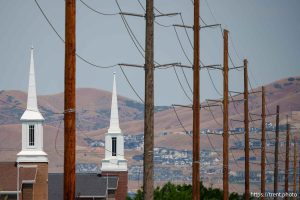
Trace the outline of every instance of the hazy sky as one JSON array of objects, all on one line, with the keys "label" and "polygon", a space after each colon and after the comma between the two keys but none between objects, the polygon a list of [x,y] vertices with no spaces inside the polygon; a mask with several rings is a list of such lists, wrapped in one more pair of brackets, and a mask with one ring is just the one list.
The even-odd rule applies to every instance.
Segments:
[{"label": "hazy sky", "polygon": [[[201,0],[200,10],[201,16],[205,22],[209,24],[220,23],[229,30],[232,39],[229,43],[231,57],[236,65],[242,65],[242,58],[249,59],[250,79],[253,86],[259,86],[283,78],[300,75],[300,45],[299,41],[300,31],[300,0]],[[64,45],[51,28],[36,5],[34,0],[0,0],[0,90],[27,90],[30,55],[30,46],[33,45],[35,49],[35,64],[38,95],[62,92],[64,88]],[[86,7],[78,0],[77,5],[77,51],[81,56],[94,63],[105,66],[120,63],[144,64],[144,60],[132,42],[119,15],[113,16],[105,16],[97,14]],[[127,83],[119,68],[109,69],[101,69],[88,65],[77,58],[77,87],[90,87],[112,91],[112,72],[117,71],[118,93],[133,99],[137,98]],[[155,70],[155,105],[185,104],[190,102],[181,89],[173,69],[165,70]],[[177,40],[173,27],[166,28],[155,24],[155,60],[161,64],[175,62],[189,64],[183,53]],[[206,64],[223,64],[223,42],[219,28],[201,30],[200,53],[201,60]],[[181,12],[186,25],[193,25],[193,6],[191,0],[155,0],[155,7],[163,13]],[[64,0],[37,0],[47,16],[60,35],[64,36]],[[140,95],[144,97],[144,70],[135,68],[124,68],[132,84]],[[114,0],[83,0],[94,9],[107,13],[113,13],[120,12]],[[201,74],[201,100],[220,97],[211,84],[207,71],[203,70]],[[126,18],[136,37],[144,47],[145,20],[143,18],[127,16]],[[118,0],[122,9],[127,12],[144,13],[137,0]],[[230,72],[230,90],[242,90],[243,84],[243,72]],[[180,39],[188,56],[192,60],[192,50],[183,28],[177,28]],[[161,17],[156,19],[160,24],[168,25],[181,23],[179,15],[174,17]],[[221,72],[213,71],[211,73],[218,90],[222,92],[222,81]],[[191,98],[191,93],[186,83],[181,69],[177,69],[178,74],[187,93]],[[186,69],[187,78],[192,85],[192,70]],[[192,30],[187,30],[191,40],[193,35]],[[238,53],[238,57],[233,47],[232,40]],[[208,3],[214,16],[212,16],[207,4]],[[146,0],[140,0],[144,6]]]}]

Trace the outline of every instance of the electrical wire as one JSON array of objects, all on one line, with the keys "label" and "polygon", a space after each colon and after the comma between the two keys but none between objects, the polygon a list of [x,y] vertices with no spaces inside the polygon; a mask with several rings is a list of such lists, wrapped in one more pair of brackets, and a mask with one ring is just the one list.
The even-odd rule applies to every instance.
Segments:
[{"label": "electrical wire", "polygon": [[218,23],[216,18],[212,11],[212,10],[209,5],[207,1],[208,0],[205,0],[205,2],[209,10],[209,11],[213,18],[216,24]]},{"label": "electrical wire", "polygon": [[180,18],[182,22],[186,35],[188,39],[189,43],[190,44],[192,49],[194,49],[193,45],[189,36],[186,28],[185,25],[181,12],[180,14]]},{"label": "electrical wire", "polygon": [[191,93],[193,94],[193,91],[188,80],[184,70],[183,67],[180,67],[181,70],[184,76],[186,82],[189,88]]},{"label": "electrical wire", "polygon": [[[0,98],[0,102],[2,102],[11,106],[21,109],[25,111],[25,110],[33,112],[40,112],[45,114],[49,114],[47,112],[43,111],[39,111],[26,108],[25,108],[12,104],[1,99]],[[60,115],[65,114],[63,112],[59,113],[53,112],[51,112],[51,114]]]},{"label": "electrical wire", "polygon": [[55,140],[55,146],[54,144],[55,148],[55,152],[58,153],[56,154],[62,157],[65,155],[61,154],[60,154],[57,148],[57,140],[59,133],[60,127],[63,120],[60,120],[57,130]]},{"label": "electrical wire", "polygon": [[139,99],[142,103],[144,103],[143,99],[142,99],[133,86],[129,80],[122,67],[122,66],[119,65],[120,69],[121,69],[122,73],[124,76],[127,82],[135,94]]},{"label": "electrical wire", "polygon": [[98,14],[106,16],[114,16],[120,14],[118,13],[105,13],[95,9],[90,6],[82,0],[79,1],[89,9]]},{"label": "electrical wire", "polygon": [[[145,51],[143,47],[133,32],[127,21],[125,17],[122,14],[120,15],[124,25],[131,39],[134,44],[134,45],[142,56],[144,59],[145,57],[144,53]],[[115,2],[118,8],[121,13],[123,12],[121,8],[119,2],[118,4],[118,0],[115,0]]]},{"label": "electrical wire", "polygon": [[[39,9],[45,19],[50,26],[51,28],[63,43],[65,43],[65,40],[63,38],[58,32],[50,21],[49,19],[42,8],[41,7],[37,0],[34,0],[35,3]],[[103,66],[93,63],[84,58],[76,52],[76,56],[81,60],[86,63],[92,66],[99,68],[111,68],[116,66],[118,65]]]},{"label": "electrical wire", "polygon": [[175,67],[173,65],[173,69],[177,79],[180,86],[180,87],[185,95],[189,100],[190,102],[194,102],[192,100],[187,93],[182,84],[180,80],[177,72]]},{"label": "electrical wire", "polygon": [[177,110],[176,112],[175,106],[171,106],[173,107],[173,110],[178,121],[180,125],[188,136],[192,137],[184,126],[178,115]]},{"label": "electrical wire", "polygon": [[193,65],[192,61],[191,61],[187,55],[187,54],[183,47],[182,43],[180,39],[177,31],[175,26],[173,27],[176,35],[176,37],[181,48],[188,62],[192,65]]}]

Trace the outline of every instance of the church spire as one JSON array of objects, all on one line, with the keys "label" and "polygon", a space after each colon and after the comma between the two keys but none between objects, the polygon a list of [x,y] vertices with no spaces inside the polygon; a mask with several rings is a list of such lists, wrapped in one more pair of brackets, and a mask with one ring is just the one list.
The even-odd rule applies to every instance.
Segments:
[{"label": "church spire", "polygon": [[116,78],[115,74],[116,74],[114,71],[113,82],[112,100],[111,109],[110,126],[108,130],[108,133],[121,133],[121,130],[119,126],[119,122],[118,107],[117,97],[116,84]]},{"label": "church spire", "polygon": [[34,63],[33,50],[34,50],[32,45],[31,50],[30,68],[29,77],[28,94],[27,105],[27,109],[33,111],[38,111],[37,102],[36,87],[35,76]]},{"label": "church spire", "polygon": [[107,133],[105,135],[105,157],[102,161],[101,171],[112,171],[116,172],[119,171],[123,171],[121,172],[127,171],[127,161],[124,157],[124,137],[121,130],[119,126],[118,105],[117,99],[116,82],[116,76],[114,72],[113,79],[113,85],[112,98],[111,111],[110,126]]},{"label": "church spire", "polygon": [[30,63],[29,78],[28,91],[27,104],[27,108],[23,115],[22,114],[21,120],[44,120],[43,116],[41,114],[38,109],[37,102],[36,86],[35,75],[34,64],[33,47],[31,47],[31,54]]},{"label": "church spire", "polygon": [[29,74],[28,94],[27,103],[27,108],[21,118],[22,126],[22,149],[17,155],[17,162],[36,163],[47,163],[48,161],[47,155],[43,149],[43,123],[44,119],[38,109],[37,100],[36,87],[35,78],[34,65],[33,52],[33,48],[31,48],[31,54]]}]

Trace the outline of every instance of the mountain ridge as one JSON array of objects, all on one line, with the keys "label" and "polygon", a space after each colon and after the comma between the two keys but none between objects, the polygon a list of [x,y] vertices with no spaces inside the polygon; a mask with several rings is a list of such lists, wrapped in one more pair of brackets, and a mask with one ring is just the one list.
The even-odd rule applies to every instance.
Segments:
[{"label": "mountain ridge", "polygon": [[[93,163],[99,165],[104,156],[103,141],[109,124],[111,100],[111,93],[107,91],[90,88],[79,88],[77,91],[77,163]],[[155,114],[155,147],[163,149],[174,149],[179,151],[191,151],[192,147],[192,137],[190,137],[192,126],[192,109],[176,107],[176,114],[172,107],[157,107]],[[25,92],[13,90],[11,91],[0,91],[0,161],[16,161],[16,155],[21,148],[21,127],[20,118],[26,107],[27,96]],[[44,149],[48,153],[49,161],[49,172],[61,172],[63,168],[63,146],[64,142],[63,131],[63,93],[59,93],[52,95],[46,95],[38,96],[39,109],[43,114],[45,118],[44,131]],[[293,116],[298,120],[298,127],[300,127],[300,112],[295,111],[300,111],[300,76],[287,78],[265,85],[267,100],[268,114],[275,114],[276,105],[280,105],[280,123],[285,124],[286,120],[285,115],[295,112]],[[126,97],[118,96],[120,126],[123,132],[126,137],[133,137],[143,135],[143,105]],[[201,131],[209,130],[219,132],[222,128],[222,110],[218,107],[211,107],[211,113],[208,108],[201,110]],[[214,150],[221,150],[222,144],[222,137],[219,135],[202,135],[200,145],[201,149]],[[237,101],[233,107],[232,102],[229,106],[229,119],[243,120],[243,102]],[[256,93],[249,96],[249,111],[254,114],[260,114],[261,110],[261,100],[260,93]],[[134,159],[135,156],[140,156],[143,152],[141,148],[135,148],[133,149],[126,149],[125,153],[130,167],[142,164]],[[230,128],[232,129],[245,126],[241,123],[230,120]],[[238,140],[243,141],[243,135],[239,135],[233,138],[231,137],[229,142],[231,146]],[[267,117],[266,121],[274,125],[275,119],[275,115],[271,115]],[[261,121],[250,122],[250,127],[261,127]],[[243,155],[243,150],[232,153],[237,159]],[[232,96],[233,99],[243,99],[243,94]],[[252,114],[253,121],[260,117]],[[235,166],[231,166],[231,170],[239,170]],[[254,91],[261,90],[258,86]],[[240,167],[243,168],[242,161]],[[207,103],[203,101],[202,105]],[[176,115],[177,113],[180,123]],[[139,145],[142,145],[141,140]]]}]

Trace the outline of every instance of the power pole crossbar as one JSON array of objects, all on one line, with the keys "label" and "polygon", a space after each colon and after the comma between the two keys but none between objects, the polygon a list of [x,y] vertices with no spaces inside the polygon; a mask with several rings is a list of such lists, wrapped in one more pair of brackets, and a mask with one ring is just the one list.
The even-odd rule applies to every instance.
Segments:
[{"label": "power pole crossbar", "polygon": [[155,17],[159,17],[170,16],[180,15],[182,13],[167,13],[165,14],[155,15]]},{"label": "power pole crossbar", "polygon": [[132,16],[139,17],[143,17],[144,19],[145,15],[141,14],[132,13],[126,12],[121,12],[118,14],[123,15]]},{"label": "power pole crossbar", "polygon": [[145,66],[141,65],[133,64],[121,63],[117,65],[121,66],[125,66],[132,67],[141,68],[145,68]]}]

